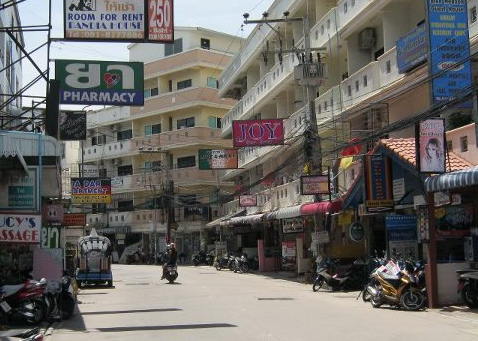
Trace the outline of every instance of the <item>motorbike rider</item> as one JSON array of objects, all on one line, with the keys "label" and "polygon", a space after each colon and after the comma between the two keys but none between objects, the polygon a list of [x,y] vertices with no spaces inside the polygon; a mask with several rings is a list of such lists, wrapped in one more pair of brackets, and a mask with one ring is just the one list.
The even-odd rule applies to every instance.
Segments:
[{"label": "motorbike rider", "polygon": [[161,280],[165,279],[166,274],[167,270],[167,267],[171,266],[175,266],[177,262],[178,254],[174,243],[170,243],[168,247],[169,249],[167,252],[167,261],[164,265],[163,263],[163,270]]}]

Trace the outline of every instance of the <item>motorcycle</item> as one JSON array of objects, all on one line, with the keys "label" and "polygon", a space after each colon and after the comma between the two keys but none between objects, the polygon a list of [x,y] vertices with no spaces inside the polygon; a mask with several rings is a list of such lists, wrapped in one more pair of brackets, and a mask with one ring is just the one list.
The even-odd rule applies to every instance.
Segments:
[{"label": "motorcycle", "polygon": [[243,273],[248,272],[249,268],[247,259],[245,255],[241,255],[241,257],[235,257],[234,266],[234,272],[236,273],[238,272]]},{"label": "motorcycle", "polygon": [[45,300],[46,284],[46,279],[41,279],[40,281],[36,281],[28,279],[23,283],[16,285],[4,285],[0,287],[0,309],[9,317],[16,315],[20,316],[29,324],[38,324],[46,318],[48,311],[47,305]]},{"label": "motorcycle", "polygon": [[198,252],[194,254],[193,254],[191,259],[194,265],[197,266],[201,264],[205,264],[210,265],[214,264],[209,260],[210,256],[204,251],[202,250]]},{"label": "motorcycle", "polygon": [[457,270],[458,277],[458,281],[457,290],[466,306],[470,308],[478,308],[478,270],[474,269],[469,269],[465,270]]},{"label": "motorcycle", "polygon": [[363,283],[365,268],[365,263],[361,260],[357,260],[352,264],[340,269],[335,263],[333,267],[331,262],[328,266],[319,268],[317,271],[317,276],[313,285],[313,291],[318,291],[323,286],[324,282],[331,291],[344,290],[350,290],[359,289]]},{"label": "motorcycle", "polygon": [[213,265],[218,271],[228,267],[228,264],[229,256],[225,255],[223,256],[217,256],[215,257]]},{"label": "motorcycle", "polygon": [[168,265],[166,269],[166,273],[165,277],[167,281],[168,280],[169,283],[174,283],[178,276],[177,267],[177,265],[172,266]]},{"label": "motorcycle", "polygon": [[373,274],[376,281],[376,285],[370,285],[366,288],[370,295],[370,301],[373,307],[377,308],[384,304],[386,304],[407,310],[414,311],[422,309],[426,303],[426,298],[422,291],[418,286],[416,277],[414,274],[414,268],[411,262],[405,262],[402,269],[395,261],[390,260],[387,264],[377,269]]}]

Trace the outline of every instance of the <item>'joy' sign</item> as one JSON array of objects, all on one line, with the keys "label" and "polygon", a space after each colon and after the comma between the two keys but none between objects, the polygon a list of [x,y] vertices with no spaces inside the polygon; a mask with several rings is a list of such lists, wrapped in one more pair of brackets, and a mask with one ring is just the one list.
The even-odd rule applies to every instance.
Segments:
[{"label": "'joy' sign", "polygon": [[268,119],[264,120],[232,121],[233,135],[233,144],[235,148],[257,146],[280,145],[284,144],[284,134],[283,119]]}]

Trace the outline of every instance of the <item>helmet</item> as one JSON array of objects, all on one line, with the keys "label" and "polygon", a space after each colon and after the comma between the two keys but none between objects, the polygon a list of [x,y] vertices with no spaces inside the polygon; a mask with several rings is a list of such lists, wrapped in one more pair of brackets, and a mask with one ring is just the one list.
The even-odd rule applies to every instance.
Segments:
[{"label": "helmet", "polygon": [[173,243],[171,243],[169,244],[170,248],[175,248],[175,244]]}]

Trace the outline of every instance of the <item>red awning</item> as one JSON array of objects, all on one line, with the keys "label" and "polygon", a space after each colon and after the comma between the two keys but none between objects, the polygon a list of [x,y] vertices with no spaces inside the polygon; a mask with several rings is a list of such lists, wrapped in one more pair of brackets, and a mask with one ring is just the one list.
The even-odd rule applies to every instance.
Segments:
[{"label": "red awning", "polygon": [[300,210],[301,215],[310,215],[319,213],[328,214],[337,212],[341,209],[342,205],[342,201],[340,200],[334,200],[336,201],[328,202],[330,201],[322,202],[317,202],[313,203],[303,204]]}]

